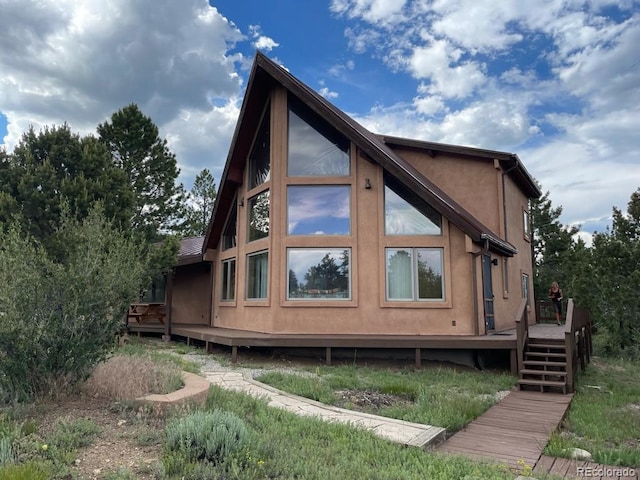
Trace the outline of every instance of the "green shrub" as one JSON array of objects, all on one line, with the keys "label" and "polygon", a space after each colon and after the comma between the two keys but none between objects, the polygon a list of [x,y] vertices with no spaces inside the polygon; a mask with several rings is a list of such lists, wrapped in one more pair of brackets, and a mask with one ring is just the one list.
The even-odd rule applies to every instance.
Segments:
[{"label": "green shrub", "polygon": [[96,363],[105,358],[114,346],[114,339],[128,306],[146,277],[145,253],[142,247],[128,234],[117,229],[107,220],[101,208],[95,207],[81,223],[66,213],[54,235],[56,242],[64,247],[55,260],[31,238],[22,234],[17,223],[6,229],[0,229],[0,358],[0,402],[20,401],[47,391],[56,384],[71,387],[86,377]]},{"label": "green shrub", "polygon": [[166,428],[166,447],[169,452],[176,452],[184,454],[190,460],[204,460],[214,463],[220,463],[230,454],[239,451],[248,441],[249,433],[243,421],[233,413],[217,410],[210,412],[196,412],[170,423]]},{"label": "green shrub", "polygon": [[38,462],[33,461],[27,463],[16,465],[7,465],[3,467],[0,467],[0,478],[3,480],[47,480],[52,477],[48,465]]},{"label": "green shrub", "polygon": [[47,439],[51,447],[55,447],[63,451],[70,451],[90,445],[101,429],[92,421],[85,419],[79,419],[72,422],[63,421],[58,423],[55,427],[51,435]]}]

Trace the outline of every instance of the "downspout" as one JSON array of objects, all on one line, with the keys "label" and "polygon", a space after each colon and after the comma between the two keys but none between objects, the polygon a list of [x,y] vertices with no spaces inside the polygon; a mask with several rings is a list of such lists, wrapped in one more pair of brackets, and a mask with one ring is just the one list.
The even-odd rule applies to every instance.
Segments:
[{"label": "downspout", "polygon": [[[478,286],[477,281],[477,258],[481,255],[488,253],[489,249],[489,243],[487,239],[484,239],[483,248],[478,252],[472,254],[472,258],[473,296],[474,300],[473,305],[474,309],[474,315],[475,335],[479,337],[479,328],[478,324],[479,308],[477,301]],[[483,295],[483,306],[484,304],[484,293]],[[486,333],[486,325],[485,327],[485,335]]]}]

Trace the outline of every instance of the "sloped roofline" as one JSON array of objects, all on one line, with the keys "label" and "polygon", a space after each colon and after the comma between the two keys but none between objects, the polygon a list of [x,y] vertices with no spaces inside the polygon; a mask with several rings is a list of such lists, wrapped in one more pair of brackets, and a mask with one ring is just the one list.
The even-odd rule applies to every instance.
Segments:
[{"label": "sloped roofline", "polygon": [[484,158],[499,161],[503,170],[508,173],[522,190],[529,198],[539,198],[542,193],[537,183],[527,170],[516,154],[500,151],[464,146],[439,143],[405,138],[385,135],[378,135],[381,141],[387,145],[394,146],[406,147],[428,152],[433,156],[438,152],[449,153],[457,155],[478,158]]},{"label": "sloped roofline", "polygon": [[[408,188],[426,200],[432,207],[460,229],[474,241],[498,253],[511,256],[517,253],[517,249],[494,233],[410,164],[399,156],[378,136],[369,131],[277,64],[258,51],[254,60],[245,95],[221,180],[212,215],[203,246],[203,252],[208,248],[216,249],[221,236],[228,212],[234,199],[236,187],[241,184],[245,161],[264,105],[273,86],[281,85],[337,129],[371,160],[378,164],[386,171]],[[385,137],[392,143],[393,137]],[[459,149],[467,147],[448,146]]]}]

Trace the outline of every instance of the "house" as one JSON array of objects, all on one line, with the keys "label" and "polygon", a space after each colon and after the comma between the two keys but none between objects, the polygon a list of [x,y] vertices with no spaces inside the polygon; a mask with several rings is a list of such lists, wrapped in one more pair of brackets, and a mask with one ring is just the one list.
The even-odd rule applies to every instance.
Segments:
[{"label": "house", "polygon": [[[377,338],[377,346],[392,338],[413,349],[416,339],[446,339],[480,339],[513,327],[524,297],[532,304],[532,242],[529,218],[529,200],[542,194],[516,154],[384,136],[373,134],[262,53],[257,53],[219,188],[212,216],[202,247],[189,264],[179,265],[174,279],[171,324],[198,324],[224,332],[264,335],[281,344],[306,346],[305,339],[315,336],[331,348],[331,339],[342,338],[340,345],[350,345],[348,338]],[[536,321],[531,307],[528,321]]]}]

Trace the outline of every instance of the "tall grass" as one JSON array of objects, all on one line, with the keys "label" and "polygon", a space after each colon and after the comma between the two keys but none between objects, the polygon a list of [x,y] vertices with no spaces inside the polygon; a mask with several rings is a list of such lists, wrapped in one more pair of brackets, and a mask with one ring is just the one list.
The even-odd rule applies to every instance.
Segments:
[{"label": "tall grass", "polygon": [[[334,405],[341,405],[339,392],[344,390],[355,391],[372,391],[396,396],[398,401],[389,406],[364,409],[365,411],[403,420],[443,427],[450,431],[456,431],[481,414],[495,403],[497,392],[512,389],[516,379],[510,374],[443,366],[416,371],[410,368],[396,369],[348,366],[317,368],[314,374],[304,376],[277,372],[262,373],[257,380],[291,393]],[[353,405],[344,405],[353,409]]]},{"label": "tall grass", "polygon": [[591,452],[596,462],[608,465],[619,465],[633,467],[640,467],[640,377],[640,362],[595,358],[584,373],[577,377],[578,384],[576,392],[564,423],[563,431],[553,435],[546,449],[546,453],[558,456],[568,456],[566,449],[574,447],[581,448]]},{"label": "tall grass", "polygon": [[[310,417],[300,417],[288,412],[266,406],[265,402],[245,395],[212,387],[205,408],[212,410],[223,410],[231,412],[244,420],[250,434],[250,440],[241,461],[236,458],[238,469],[234,478],[242,479],[267,478],[317,480],[331,478],[347,478],[355,480],[390,479],[422,480],[427,479],[449,480],[494,479],[510,479],[514,476],[503,467],[478,463],[459,457],[442,455],[411,447],[403,447],[376,437],[373,433],[346,425],[329,423]],[[215,471],[209,471],[210,478],[220,478]]]},{"label": "tall grass", "polygon": [[181,370],[173,362],[165,361],[155,361],[148,357],[140,356],[123,355],[119,354],[114,356],[97,366],[89,379],[85,382],[84,390],[89,396],[94,397],[120,401],[134,399],[147,394],[165,394],[179,389],[184,385]]}]

